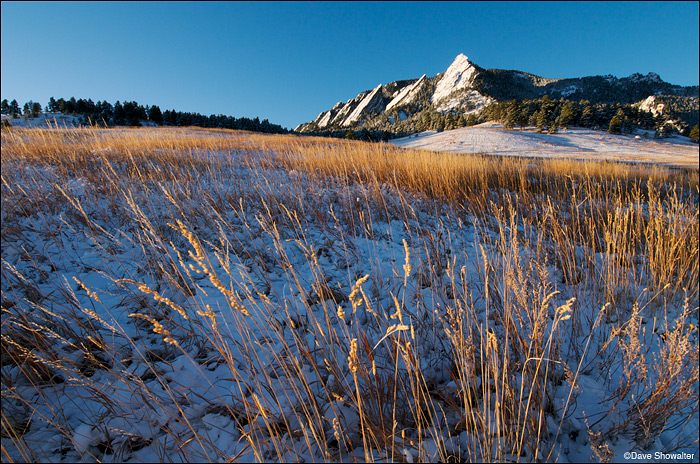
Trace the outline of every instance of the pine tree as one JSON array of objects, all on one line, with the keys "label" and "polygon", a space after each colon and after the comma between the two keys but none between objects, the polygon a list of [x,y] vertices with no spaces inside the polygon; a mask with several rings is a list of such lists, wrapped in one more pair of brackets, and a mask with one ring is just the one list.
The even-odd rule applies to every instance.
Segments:
[{"label": "pine tree", "polygon": [[[611,132],[614,133],[622,133],[622,130],[626,128],[628,121],[626,116],[622,108],[618,108],[618,109],[613,119],[616,118],[619,122],[615,124],[617,125],[616,132]],[[611,119],[611,123],[612,125],[612,121]],[[610,132],[610,128],[609,126],[609,130]]]},{"label": "pine tree", "polygon": [[508,104],[508,105],[503,116],[503,125],[504,129],[509,130],[513,129],[516,123],[516,118],[517,118],[516,114],[518,110],[517,102],[513,101]]},{"label": "pine tree", "polygon": [[582,127],[592,127],[594,122],[594,110],[590,105],[586,105],[583,110],[580,123]]},{"label": "pine tree", "polygon": [[17,118],[20,114],[20,108],[18,102],[14,98],[10,104],[10,114],[13,118]]},{"label": "pine tree", "polygon": [[155,105],[151,106],[148,112],[148,118],[153,122],[159,125],[162,125],[163,121],[163,116],[161,111],[159,107]]},{"label": "pine tree", "polygon": [[537,120],[539,113],[538,111],[534,111],[528,118],[528,125],[531,126],[535,126],[535,128],[537,124]]},{"label": "pine tree", "polygon": [[522,105],[517,112],[516,117],[516,124],[520,126],[521,130],[528,125],[529,121],[528,107],[526,105]]},{"label": "pine tree", "polygon": [[7,99],[3,99],[1,103],[0,104],[0,113],[4,115],[8,115],[10,111],[10,107],[9,103]]},{"label": "pine tree", "polygon": [[608,132],[612,134],[619,134],[621,133],[621,129],[622,123],[621,118],[616,114],[610,121],[609,125]]},{"label": "pine tree", "polygon": [[435,125],[435,130],[438,132],[443,132],[445,129],[445,118],[441,115],[439,115],[436,120]]},{"label": "pine tree", "polygon": [[699,133],[699,127],[697,123],[691,130],[689,134],[690,139],[695,142],[698,142],[700,134]]},{"label": "pine tree", "polygon": [[676,129],[673,124],[669,121],[667,121],[661,126],[660,130],[657,131],[658,136],[663,138],[668,137],[669,137],[676,132]]},{"label": "pine tree", "polygon": [[543,132],[547,123],[547,116],[546,112],[542,109],[538,112],[536,123],[537,132]]},{"label": "pine tree", "polygon": [[77,103],[75,97],[71,97],[67,102],[66,100],[64,107],[64,111],[68,114],[74,114],[76,110],[76,107]]},{"label": "pine tree", "polygon": [[86,114],[88,109],[87,102],[83,99],[81,98],[76,101],[75,106],[75,112],[79,114]]},{"label": "pine tree", "polygon": [[573,102],[569,101],[563,106],[561,111],[560,118],[560,125],[565,128],[569,126],[572,122],[574,117],[574,109]]},{"label": "pine tree", "polygon": [[115,125],[124,125],[126,121],[126,113],[122,105],[118,99],[114,106],[113,117]]}]

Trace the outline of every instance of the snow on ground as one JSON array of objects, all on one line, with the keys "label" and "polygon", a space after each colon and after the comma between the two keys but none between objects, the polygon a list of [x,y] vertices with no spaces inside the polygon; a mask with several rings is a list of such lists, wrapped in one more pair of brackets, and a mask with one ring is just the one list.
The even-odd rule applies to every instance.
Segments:
[{"label": "snow on ground", "polygon": [[[468,286],[457,291],[471,293],[486,330],[500,334],[504,327],[489,319],[479,266],[483,256],[503,256],[483,235],[492,233],[477,220],[457,221],[448,207],[441,209],[385,185],[385,216],[360,201],[369,195],[363,185],[314,187],[302,172],[271,169],[256,171],[237,163],[233,153],[221,172],[202,171],[198,189],[216,197],[214,203],[222,206],[220,223],[207,223],[194,217],[188,219],[208,248],[218,243],[216,227],[228,240],[226,264],[211,257],[211,270],[226,278],[223,285],[240,293],[251,317],[239,319],[225,296],[202,274],[192,274],[194,295],[187,297],[148,272],[137,224],[151,221],[157,225],[180,214],[159,187],[138,187],[134,200],[145,217],[123,222],[114,213],[115,204],[96,186],[79,177],[67,183],[52,167],[19,167],[2,174],[10,185],[31,179],[32,195],[61,197],[52,185],[63,185],[66,193],[84,202],[88,216],[113,239],[107,247],[93,228],[69,219],[77,215],[69,204],[28,217],[11,214],[3,202],[3,222],[13,216],[15,231],[2,240],[2,264],[32,282],[39,296],[17,299],[23,283],[3,279],[3,295],[28,313],[50,304],[53,312],[70,308],[86,320],[105,320],[102,336],[124,346],[124,359],[114,359],[113,370],[98,370],[89,378],[36,388],[12,365],[2,366],[3,377],[12,378],[19,393],[36,404],[30,428],[22,437],[38,461],[145,461],[184,460],[187,452],[206,460],[256,460],[245,438],[252,428],[224,412],[247,401],[262,401],[274,416],[286,418],[291,432],[281,439],[291,459],[322,460],[319,449],[307,446],[305,427],[292,414],[304,406],[295,398],[286,396],[285,385],[293,384],[274,354],[285,342],[302,364],[314,400],[323,401],[324,387],[348,382],[349,371],[342,380],[310,368],[295,347],[306,342],[313,348],[323,331],[314,329],[312,321],[325,321],[338,334],[347,334],[334,354],[344,361],[350,340],[361,330],[381,352],[386,327],[376,323],[389,319],[397,300],[408,302],[404,316],[415,328],[420,362],[437,391],[447,394],[460,389],[450,375],[449,352],[434,331],[451,291],[446,271],[439,282],[426,283],[421,279],[436,257],[447,256],[453,269],[461,269]],[[592,456],[586,421],[613,424],[619,417],[601,418],[610,404],[600,404],[620,382],[620,371],[611,378],[600,377],[592,348],[578,377],[579,397],[564,410],[571,389],[567,381],[556,387],[547,437],[554,445],[554,455],[546,458],[563,462],[588,462]],[[125,278],[143,282],[185,309],[194,318],[194,311],[212,307],[229,341],[236,369],[209,357],[211,353],[175,333],[185,352],[173,350],[146,326],[137,324],[127,315],[139,311],[139,302],[120,284]],[[486,147],[503,147],[503,136],[537,153],[548,136],[476,128],[440,134],[425,134],[405,141],[424,143],[449,136],[444,142],[480,152]],[[379,318],[365,304],[355,309],[346,301],[338,302],[348,315],[347,321],[335,316],[337,304],[312,297],[320,269],[325,279],[347,297],[359,276],[371,276],[362,289]],[[688,446],[688,436],[698,432],[697,414],[680,430],[668,430],[646,445],[644,453],[685,451],[698,458],[696,442]],[[309,210],[295,224],[280,213],[273,224],[251,197],[267,194],[288,205],[301,204]],[[554,309],[576,293],[575,286],[562,284],[561,272],[552,266],[540,272],[560,294],[551,302]],[[357,416],[347,403],[330,403],[324,415],[328,422],[338,417],[343,431],[357,424]],[[555,149],[566,149],[575,143],[614,143],[615,137],[582,131],[577,138],[555,136]],[[463,451],[473,442],[468,432],[451,436],[448,429],[431,431],[436,440]],[[347,204],[353,205],[370,220],[356,225],[337,220],[332,208]],[[183,270],[199,267],[189,244],[173,232],[170,245],[184,257]],[[628,451],[639,449],[629,433],[622,433],[609,443],[618,460]],[[660,354],[662,340],[650,330],[643,335],[648,357]],[[592,295],[580,295],[579,319],[596,317]],[[562,338],[562,352],[586,345],[591,333]],[[413,271],[404,281],[404,242],[410,246]],[[437,446],[426,438],[422,456],[437,461]],[[234,369],[250,390],[239,392],[231,377]],[[260,349],[252,353],[235,347],[246,347],[246,337],[256,340]],[[278,333],[265,325],[272,319],[267,311],[284,323]],[[2,438],[10,457],[20,459],[14,444]],[[147,353],[160,353],[168,361],[147,363]],[[56,344],[59,354],[76,357],[81,353]],[[412,218],[398,216],[406,201],[414,212]],[[280,372],[271,392],[267,373],[276,369]],[[417,457],[415,449],[403,449],[403,457],[409,462]],[[207,441],[187,440],[191,428]],[[145,399],[136,385],[146,385],[151,396]],[[230,208],[229,198],[240,199],[240,209]],[[87,287],[99,295],[99,304],[83,289]],[[101,389],[112,392],[107,398],[93,394]],[[112,373],[120,369],[129,375],[117,378]],[[618,362],[620,356],[614,353],[606,362]],[[642,315],[650,320],[652,308]]]},{"label": "snow on ground", "polygon": [[442,99],[436,109],[439,112],[444,113],[457,111],[459,113],[468,114],[477,113],[486,106],[495,101],[493,98],[482,95],[481,93],[475,90],[466,90],[461,93],[457,93]]},{"label": "snow on ground", "polygon": [[34,118],[12,118],[6,115],[2,115],[2,121],[7,121],[14,127],[18,128],[51,127],[57,127],[61,128],[66,127],[71,127],[79,125],[80,118],[76,116],[59,113],[52,113],[50,114],[42,113]]},{"label": "snow on ground", "polygon": [[441,132],[429,131],[390,141],[395,145],[407,148],[470,154],[487,154],[528,157],[563,158],[652,163],[674,166],[691,167],[698,167],[698,146],[685,137],[677,136],[666,139],[645,138],[641,136],[629,135],[616,135],[584,128],[569,128],[556,134],[537,133],[531,127],[524,130],[504,130],[501,125],[493,123],[485,123],[480,125]]}]

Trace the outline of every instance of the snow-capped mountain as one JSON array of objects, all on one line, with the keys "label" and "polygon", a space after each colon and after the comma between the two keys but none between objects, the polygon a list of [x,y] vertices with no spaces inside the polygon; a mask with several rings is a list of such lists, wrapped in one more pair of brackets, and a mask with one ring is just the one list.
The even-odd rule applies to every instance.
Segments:
[{"label": "snow-capped mountain", "polygon": [[624,78],[618,78],[611,75],[560,79],[545,78],[517,70],[484,69],[470,61],[464,54],[459,54],[445,72],[429,78],[425,74],[419,78],[392,82],[361,93],[345,103],[339,102],[331,109],[323,112],[313,121],[299,125],[295,131],[304,132],[351,129],[371,125],[383,117],[392,123],[397,120],[404,120],[425,110],[462,115],[473,113],[496,101],[535,99],[547,95],[554,99],[564,98],[575,101],[584,99],[594,103],[635,103],[655,95],[670,95],[684,97],[698,95],[698,86],[684,87],[665,83],[656,72],[645,75],[636,73]]}]

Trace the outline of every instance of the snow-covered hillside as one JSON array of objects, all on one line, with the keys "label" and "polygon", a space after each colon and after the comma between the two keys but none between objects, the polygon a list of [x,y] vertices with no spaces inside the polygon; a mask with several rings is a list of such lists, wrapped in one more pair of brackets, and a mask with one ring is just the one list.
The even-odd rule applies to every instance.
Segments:
[{"label": "snow-covered hillside", "polygon": [[686,137],[676,136],[664,139],[653,139],[653,133],[649,132],[644,136],[642,131],[635,135],[616,135],[590,129],[572,128],[551,135],[537,132],[532,128],[521,131],[517,130],[503,130],[502,125],[494,123],[486,123],[475,126],[441,132],[430,131],[392,140],[391,143],[404,148],[413,148],[456,153],[505,155],[512,156],[554,158],[567,158],[585,160],[601,160],[652,163],[673,166],[698,167],[698,145]]},{"label": "snow-covered hillside", "polygon": [[66,127],[73,127],[80,124],[80,117],[72,115],[67,115],[60,113],[40,113],[37,117],[31,118],[19,117],[21,118],[14,118],[4,115],[2,117],[2,122],[7,121],[12,127],[21,128],[48,127],[57,127],[61,128]]}]

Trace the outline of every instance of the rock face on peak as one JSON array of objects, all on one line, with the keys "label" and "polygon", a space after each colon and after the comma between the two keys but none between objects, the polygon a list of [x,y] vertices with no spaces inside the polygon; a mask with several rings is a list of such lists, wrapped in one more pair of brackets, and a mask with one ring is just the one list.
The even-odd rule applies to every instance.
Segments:
[{"label": "rock face on peak", "polygon": [[389,103],[386,107],[386,111],[390,111],[394,107],[407,104],[412,102],[415,98],[418,92],[426,82],[426,75],[424,74],[414,83],[406,86],[399,90],[397,94]]},{"label": "rock face on peak", "polygon": [[641,101],[652,95],[669,95],[679,97],[698,97],[698,86],[682,87],[664,82],[655,72],[644,75],[637,73],[625,78],[617,78],[611,75],[561,79],[544,78],[518,70],[484,69],[471,62],[465,54],[459,54],[445,71],[433,77],[422,76],[417,79],[395,81],[363,92],[344,103],[339,102],[331,109],[323,112],[313,121],[299,125],[295,130],[299,132],[336,132],[362,128],[389,128],[398,121],[422,117],[430,118],[430,114],[439,113],[453,117],[465,117],[480,110],[489,104],[500,101],[537,99],[548,94],[552,99],[587,100],[591,103],[611,103],[630,104]]},{"label": "rock face on peak", "polygon": [[663,82],[658,74],[651,72],[649,72],[646,76],[639,73],[635,73],[629,76],[628,79],[634,82],[638,82],[643,81],[660,83]]},{"label": "rock face on peak", "polygon": [[464,54],[460,54],[455,59],[442,76],[438,82],[431,98],[431,103],[436,103],[447,97],[457,90],[468,88],[472,85],[474,76],[478,72],[476,67],[472,64]]},{"label": "rock face on peak", "polygon": [[382,85],[380,84],[363,98],[350,115],[342,123],[343,126],[348,126],[359,119],[363,114],[371,114],[374,112],[383,110],[383,103],[381,91]]},{"label": "rock face on peak", "polygon": [[299,132],[312,132],[320,130],[350,128],[360,126],[372,119],[382,115],[396,107],[409,105],[420,95],[428,80],[424,74],[421,78],[408,80],[396,81],[386,85],[381,84],[371,90],[365,91],[345,103],[339,102],[331,109],[322,113],[312,122],[299,125],[295,130]]}]

